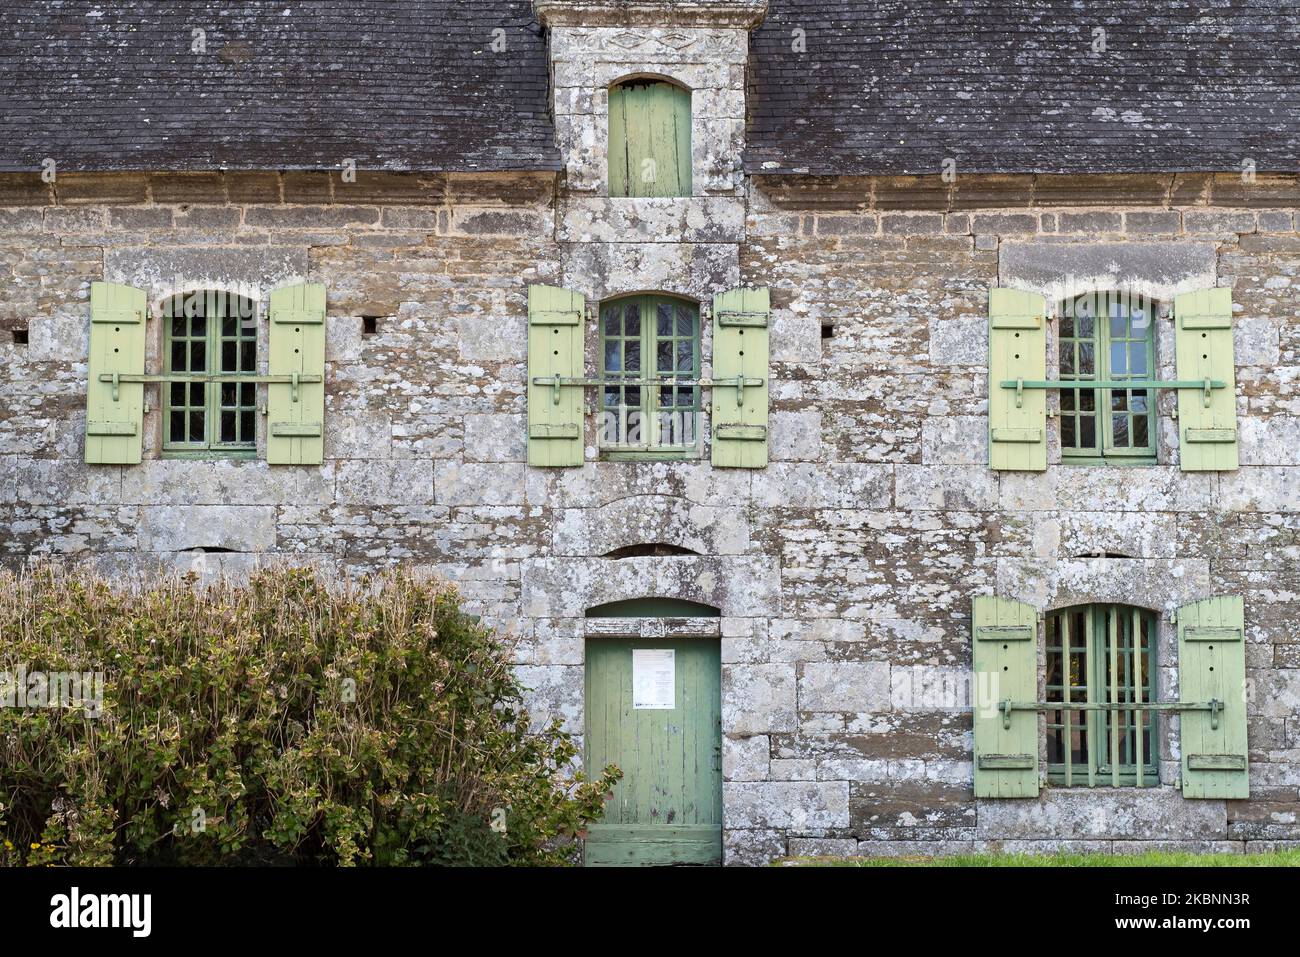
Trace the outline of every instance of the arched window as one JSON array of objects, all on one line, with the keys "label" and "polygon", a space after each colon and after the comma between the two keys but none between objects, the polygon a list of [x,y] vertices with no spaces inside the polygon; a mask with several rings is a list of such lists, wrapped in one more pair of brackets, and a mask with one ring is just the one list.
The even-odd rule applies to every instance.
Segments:
[{"label": "arched window", "polygon": [[[1051,612],[1046,617],[1046,703],[1125,705],[1156,702],[1155,668],[1156,616],[1151,611],[1123,605],[1101,604],[1072,607]],[[1155,711],[1120,708],[1113,710],[1060,708],[1046,711],[1048,778],[1053,783],[1071,786],[1155,785],[1159,782]]]},{"label": "arched window", "polygon": [[[1062,302],[1059,323],[1059,371],[1061,380],[1090,380],[1112,382],[1155,379],[1154,327],[1155,303],[1144,297],[1113,292],[1091,293]],[[1148,389],[1102,388],[1060,391],[1060,430],[1063,461],[1093,464],[1103,462],[1153,463],[1155,459],[1155,391]]]},{"label": "arched window", "polygon": [[[639,384],[626,386],[608,385],[604,386],[600,446],[613,456],[679,458],[698,450],[699,385],[671,385],[674,379],[689,383],[698,382],[700,373],[700,329],[698,305],[683,299],[659,295],[625,297],[601,304],[602,377],[608,380],[625,379]],[[646,385],[650,381],[664,381],[665,385]]]},{"label": "arched window", "polygon": [[179,294],[167,300],[164,310],[164,373],[189,379],[162,383],[164,451],[171,454],[227,455],[237,457],[256,452],[256,385],[248,382],[221,382],[206,377],[242,374],[251,375],[257,372],[257,331],[255,303],[249,298],[212,290]]},{"label": "arched window", "polygon": [[691,144],[691,92],[667,81],[638,79],[615,84],[609,91],[609,196],[614,197],[683,197],[692,195]]}]

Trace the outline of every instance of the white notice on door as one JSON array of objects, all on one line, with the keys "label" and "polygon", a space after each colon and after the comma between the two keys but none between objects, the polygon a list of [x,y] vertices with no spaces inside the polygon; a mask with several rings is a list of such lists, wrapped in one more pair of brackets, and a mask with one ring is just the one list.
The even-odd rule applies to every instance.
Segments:
[{"label": "white notice on door", "polygon": [[633,649],[633,706],[635,710],[672,710],[675,705],[675,652],[671,649]]}]

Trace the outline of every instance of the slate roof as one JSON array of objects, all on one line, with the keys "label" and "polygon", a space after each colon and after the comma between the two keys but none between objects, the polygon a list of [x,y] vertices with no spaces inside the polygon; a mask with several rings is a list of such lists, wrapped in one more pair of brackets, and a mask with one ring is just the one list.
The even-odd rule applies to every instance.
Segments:
[{"label": "slate roof", "polygon": [[[363,170],[551,170],[560,167],[549,110],[546,45],[528,0],[101,0],[6,0],[0,31],[0,170],[35,170],[50,156],[62,171],[92,170],[305,169],[336,168],[349,157]],[[207,53],[192,53],[195,29],[204,29]],[[492,51],[495,29],[504,30],[505,51]]]},{"label": "slate roof", "polygon": [[[746,168],[751,172],[838,174],[938,173],[944,158],[956,159],[958,172],[1156,172],[1236,170],[1249,157],[1260,171],[1300,170],[1300,8],[1294,0],[919,0],[771,0],[767,18],[753,36],[749,94],[750,114]],[[1092,54],[1095,27],[1106,30],[1106,53]],[[806,31],[806,53],[792,51],[795,29]]]},{"label": "slate roof", "polygon": [[[1260,172],[1300,170],[1300,15],[1293,0],[913,0],[770,0],[769,13],[751,41],[747,168],[751,173],[874,174],[936,173],[946,157],[956,160],[958,172],[1150,172],[1234,170],[1251,158]],[[549,109],[546,43],[525,0],[8,0],[0,33],[0,171],[37,170],[48,156],[63,170],[336,169],[349,157],[363,170],[557,170],[559,161]],[[195,28],[206,31],[207,54],[191,52]],[[1098,26],[1106,31],[1106,53],[1091,50]],[[792,49],[796,29],[804,31],[805,52]],[[495,36],[505,37],[505,51],[490,49]]]}]

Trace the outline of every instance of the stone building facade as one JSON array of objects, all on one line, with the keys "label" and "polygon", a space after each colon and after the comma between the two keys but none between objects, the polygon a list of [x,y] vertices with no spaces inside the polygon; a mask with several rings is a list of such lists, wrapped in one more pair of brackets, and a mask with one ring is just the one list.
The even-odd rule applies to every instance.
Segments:
[{"label": "stone building facade", "polygon": [[[122,168],[0,174],[0,561],[12,567],[59,555],[125,576],[153,566],[237,577],[266,562],[312,563],[350,577],[400,564],[456,581],[472,609],[513,635],[535,709],[585,733],[585,666],[591,641],[693,635],[720,645],[722,842],[726,863],[758,863],[788,854],[939,854],[987,848],[1116,850],[1155,846],[1234,852],[1300,845],[1300,289],[1300,175],[1266,170],[1025,171],[894,173],[767,172],[744,165],[756,31],[778,13],[759,0],[637,4],[539,0],[558,169],[333,170]],[[984,594],[1019,600],[1043,614],[1077,605],[1111,603],[1154,612],[1157,699],[1179,700],[1178,608],[1216,595],[1243,599],[1249,797],[1189,799],[1180,788],[1182,742],[1177,712],[1155,719],[1156,787],[1054,786],[1043,726],[1034,724],[1043,785],[1035,798],[977,799],[973,787],[972,600]],[[701,305],[701,379],[710,376],[712,298],[737,287],[770,289],[767,464],[756,468],[714,467],[707,408],[698,450],[671,458],[626,460],[602,453],[593,423],[600,391],[586,391],[583,464],[563,469],[528,466],[529,286],[542,284],[582,293],[590,307],[584,342],[588,375],[600,364],[600,304],[628,294],[669,294]],[[1178,379],[1172,305],[1180,294],[1230,288],[1238,468],[1183,471],[1175,389],[1157,393],[1154,463],[1130,467],[1062,461],[1059,395],[1049,391],[1046,470],[993,470],[989,463],[989,289],[1035,292],[1048,304],[1046,378],[1059,377],[1059,305],[1090,292],[1121,290],[1156,302],[1153,376]],[[178,292],[229,289],[258,303],[259,371],[266,373],[269,292],[302,281],[326,290],[323,456],[320,465],[268,465],[264,419],[255,457],[176,458],[165,451],[161,385],[146,384],[139,465],[84,462],[91,283],[120,283],[147,291],[146,369],[161,368],[165,303]],[[668,79],[691,90],[691,195],[680,197],[610,197],[607,117],[612,84],[644,77]],[[588,617],[599,606],[652,596],[716,608],[717,617]]]}]

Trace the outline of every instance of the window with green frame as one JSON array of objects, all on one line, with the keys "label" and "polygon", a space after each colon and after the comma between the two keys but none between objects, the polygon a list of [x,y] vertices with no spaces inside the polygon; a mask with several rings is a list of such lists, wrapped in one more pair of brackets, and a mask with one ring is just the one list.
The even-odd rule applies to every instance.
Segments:
[{"label": "window with green frame", "polygon": [[[608,457],[674,458],[698,452],[700,397],[698,382],[700,375],[700,328],[698,304],[661,294],[619,298],[601,305],[601,374],[606,383],[602,390],[601,446]],[[629,380],[628,386],[609,384],[609,380]],[[693,384],[673,385],[674,379]]]},{"label": "window with green frame", "polygon": [[247,298],[219,291],[204,291],[177,295],[167,301],[164,311],[164,375],[186,376],[184,381],[163,382],[164,455],[180,457],[185,455],[247,457],[256,453],[256,386],[251,382],[223,381],[223,377],[257,374],[257,330],[255,302]]},{"label": "window with green frame", "polygon": [[1065,786],[1153,786],[1159,783],[1154,711],[1122,706],[1155,701],[1155,670],[1156,614],[1131,606],[1100,604],[1059,609],[1046,615],[1046,702],[1114,706],[1107,710],[1058,708],[1046,712],[1048,781]]},{"label": "window with green frame", "polygon": [[[1148,380],[1155,377],[1154,332],[1155,304],[1144,297],[1112,292],[1087,294],[1062,302],[1058,328],[1059,379],[1107,381]],[[1061,389],[1060,394],[1060,432],[1063,462],[1092,464],[1107,463],[1152,464],[1156,460],[1154,390],[1144,389]]]}]

